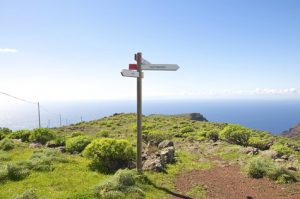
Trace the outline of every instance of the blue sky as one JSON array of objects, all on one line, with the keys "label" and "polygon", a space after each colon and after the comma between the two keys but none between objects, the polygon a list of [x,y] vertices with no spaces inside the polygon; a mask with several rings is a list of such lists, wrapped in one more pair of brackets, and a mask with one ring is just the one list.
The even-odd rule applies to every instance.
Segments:
[{"label": "blue sky", "polygon": [[[140,51],[146,59],[154,63],[177,63],[181,68],[176,72],[146,72],[143,81],[143,91],[144,99],[235,98],[300,98],[300,11],[300,2],[296,0],[229,0],[225,1],[181,0],[135,0],[88,1],[70,0],[25,0],[0,0],[0,64],[1,68],[0,91],[5,92],[31,100],[78,100],[101,99],[135,99],[136,82],[134,78],[125,78],[120,75],[121,69],[127,68],[129,63],[134,63],[133,54]],[[0,96],[1,101],[6,97]]]}]

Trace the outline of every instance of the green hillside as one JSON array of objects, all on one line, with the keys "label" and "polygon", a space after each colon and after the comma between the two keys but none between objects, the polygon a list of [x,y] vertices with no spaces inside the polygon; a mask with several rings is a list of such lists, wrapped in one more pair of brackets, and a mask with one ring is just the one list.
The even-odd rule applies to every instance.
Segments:
[{"label": "green hillside", "polygon": [[[266,132],[254,130],[238,125],[194,120],[185,115],[179,116],[155,115],[143,117],[143,147],[150,154],[158,154],[159,150],[157,146],[148,143],[160,143],[165,140],[170,140],[174,143],[175,151],[175,161],[163,165],[163,171],[145,171],[142,175],[125,167],[134,168],[136,137],[136,114],[115,114],[112,116],[93,121],[82,122],[61,128],[17,131],[13,132],[4,128],[0,129],[0,198],[126,198],[217,198],[218,186],[225,186],[218,184],[218,175],[215,182],[205,181],[205,176],[216,168],[215,174],[228,169],[229,175],[224,181],[228,179],[239,181],[244,180],[244,186],[255,187],[250,183],[257,183],[263,185],[267,183],[273,183],[272,194],[278,194],[279,199],[283,194],[287,198],[300,198],[300,185],[298,181],[300,173],[300,142],[287,138],[272,135]],[[251,195],[256,196],[262,196],[261,188],[252,188]],[[268,184],[265,188],[265,193],[271,190]],[[231,176],[240,177],[231,179]],[[227,189],[223,187],[218,187],[223,190]],[[232,192],[228,189],[228,194]],[[119,167],[123,169],[118,171]]]}]

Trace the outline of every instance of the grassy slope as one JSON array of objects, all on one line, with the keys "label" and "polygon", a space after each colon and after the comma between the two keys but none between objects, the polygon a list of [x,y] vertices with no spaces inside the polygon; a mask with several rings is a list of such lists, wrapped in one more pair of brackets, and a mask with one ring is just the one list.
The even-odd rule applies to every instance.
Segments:
[{"label": "grassy slope", "polygon": [[[176,144],[177,164],[169,165],[165,173],[145,172],[145,174],[154,185],[149,187],[146,191],[146,198],[167,198],[167,193],[174,190],[174,181],[178,173],[186,170],[195,169],[208,169],[214,166],[213,162],[207,156],[218,156],[224,159],[234,161],[242,159],[247,161],[249,157],[238,152],[239,146],[227,144],[222,144],[213,150],[209,151],[209,143],[205,142],[199,142],[196,140],[203,140],[202,132],[214,129],[220,131],[226,125],[222,123],[218,123],[194,121],[184,118],[168,116],[150,116],[144,117],[143,124],[144,131],[157,131],[166,134],[176,135],[181,133],[182,137],[172,137]],[[88,192],[93,186],[111,176],[91,171],[88,166],[89,160],[78,155],[74,155],[64,154],[65,158],[71,161],[64,163],[57,163],[54,170],[50,172],[33,172],[26,178],[20,181],[6,181],[0,185],[0,198],[10,198],[16,194],[19,194],[30,188],[36,189],[39,196],[44,196],[48,198],[67,198],[77,193]],[[121,114],[89,122],[83,122],[73,125],[56,129],[55,130],[57,134],[68,135],[75,131],[80,131],[92,137],[97,137],[97,133],[101,130],[106,130],[110,132],[110,137],[128,139],[134,146],[136,137],[135,124],[136,118],[135,114]],[[8,153],[11,159],[7,162],[14,162],[20,160],[25,160],[30,157],[34,149],[30,149],[26,146],[20,146]],[[182,134],[182,129],[192,128],[193,132]],[[198,151],[194,151],[195,147]]]}]

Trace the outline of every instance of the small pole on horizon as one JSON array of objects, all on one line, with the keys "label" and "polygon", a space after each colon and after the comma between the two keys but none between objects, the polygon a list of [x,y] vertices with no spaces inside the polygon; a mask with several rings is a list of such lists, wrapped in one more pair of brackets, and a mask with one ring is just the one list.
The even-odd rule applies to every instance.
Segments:
[{"label": "small pole on horizon", "polygon": [[62,126],[61,115],[60,113],[59,117],[60,127]]},{"label": "small pole on horizon", "polygon": [[140,52],[138,52],[135,57],[137,62],[137,70],[139,74],[139,77],[137,77],[137,171],[141,173],[142,171],[142,73],[141,67],[142,61],[142,53]]},{"label": "small pole on horizon", "polygon": [[39,128],[41,128],[41,124],[40,113],[40,107],[39,102],[37,103],[38,107],[38,118],[39,124]]},{"label": "small pole on horizon", "polygon": [[81,115],[81,117],[81,123],[83,120]]}]

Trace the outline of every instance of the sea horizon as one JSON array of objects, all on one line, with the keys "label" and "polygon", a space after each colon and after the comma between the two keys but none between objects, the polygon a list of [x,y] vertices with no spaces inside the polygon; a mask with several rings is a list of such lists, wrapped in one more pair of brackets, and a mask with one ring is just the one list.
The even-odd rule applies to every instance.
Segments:
[{"label": "sea horizon", "polygon": [[[278,100],[274,99],[208,99],[198,100],[194,99],[186,100],[143,100],[143,114],[147,116],[153,114],[172,114],[195,113],[200,113],[211,122],[222,122],[240,124],[255,129],[267,131],[274,134],[278,134],[292,127],[300,122],[300,102],[295,99]],[[41,102],[41,121],[42,127],[60,127],[60,120],[62,125],[68,125],[84,121],[89,121],[98,119],[118,113],[136,113],[136,100],[87,100],[85,101],[67,101]],[[32,129],[38,127],[38,119],[37,108],[34,104],[13,103],[8,106],[0,108],[1,113],[0,118],[0,127],[7,127],[14,130],[25,129]]]}]

